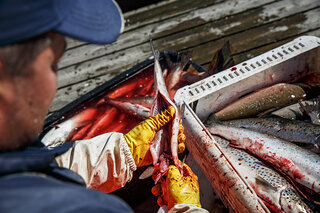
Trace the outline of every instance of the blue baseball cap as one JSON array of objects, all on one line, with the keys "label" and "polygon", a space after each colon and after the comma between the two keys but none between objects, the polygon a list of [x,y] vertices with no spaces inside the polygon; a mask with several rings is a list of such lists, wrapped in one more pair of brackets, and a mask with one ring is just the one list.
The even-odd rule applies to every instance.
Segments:
[{"label": "blue baseball cap", "polygon": [[0,0],[0,46],[16,43],[42,34],[49,31],[53,31],[87,42],[98,44],[106,44],[114,42],[122,32],[124,23],[121,11],[117,3],[112,0]]}]

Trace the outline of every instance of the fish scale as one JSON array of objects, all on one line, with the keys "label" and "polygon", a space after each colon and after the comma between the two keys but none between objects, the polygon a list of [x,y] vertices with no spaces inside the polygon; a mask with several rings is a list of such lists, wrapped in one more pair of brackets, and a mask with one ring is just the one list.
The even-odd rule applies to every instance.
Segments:
[{"label": "fish scale", "polygon": [[256,192],[259,197],[263,199],[272,210],[278,212],[284,212],[288,213],[295,212],[312,212],[312,211],[293,187],[287,180],[274,170],[253,156],[244,151],[228,146],[229,142],[221,138],[214,136],[215,141],[220,145],[226,154],[230,159],[237,170],[243,178],[245,178],[252,187]]}]

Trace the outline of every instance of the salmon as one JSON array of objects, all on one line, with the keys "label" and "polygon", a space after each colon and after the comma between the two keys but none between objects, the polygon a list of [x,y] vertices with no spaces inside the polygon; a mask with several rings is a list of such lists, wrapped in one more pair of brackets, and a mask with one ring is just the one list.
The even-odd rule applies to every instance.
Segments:
[{"label": "salmon", "polygon": [[274,212],[284,212],[288,213],[295,212],[313,212],[309,207],[303,200],[303,199],[290,183],[276,171],[268,166],[260,160],[253,156],[249,154],[243,150],[238,149],[228,146],[229,142],[219,137],[214,136],[215,141],[217,142],[229,158],[232,163],[241,176],[247,181],[254,190],[259,197],[263,200],[268,208]]},{"label": "salmon", "polygon": [[77,134],[78,130],[79,130],[87,126],[91,123],[95,122],[97,116],[101,114],[103,110],[95,108],[96,107],[90,107],[68,119],[56,125],[43,136],[42,141],[45,145],[51,148],[55,147],[64,143],[68,140],[70,139],[71,140],[73,136]]},{"label": "salmon", "polygon": [[300,87],[296,85],[281,83],[262,89],[243,97],[216,113],[215,114],[216,117],[221,120],[228,120],[242,118],[251,117],[256,115],[259,113],[275,107],[281,107],[295,103],[299,100],[304,98],[305,94],[304,90]]},{"label": "salmon", "polygon": [[149,104],[153,99],[154,98],[145,97],[139,96],[141,97],[129,98],[124,98],[120,99],[120,98],[115,99],[105,98],[106,103],[107,103],[119,109],[125,113],[136,116],[143,120],[149,117],[151,112],[150,110],[151,104]]},{"label": "salmon", "polygon": [[320,126],[306,122],[298,120],[291,120],[282,118],[278,118],[274,117],[275,118],[252,118],[240,119],[228,121],[224,121],[223,124],[235,127],[244,128],[249,129],[254,131],[271,135],[284,140],[298,143],[311,144],[318,148],[320,145]]},{"label": "salmon", "polygon": [[216,123],[214,123],[207,127],[211,134],[217,135],[227,139],[235,146],[246,150],[256,156],[267,161],[275,168],[282,173],[289,177],[293,184],[297,183],[295,186],[301,185],[311,192],[308,194],[304,193],[305,197],[312,200],[317,203],[319,203],[320,187],[320,156],[289,142],[264,134],[245,129],[228,126]]}]

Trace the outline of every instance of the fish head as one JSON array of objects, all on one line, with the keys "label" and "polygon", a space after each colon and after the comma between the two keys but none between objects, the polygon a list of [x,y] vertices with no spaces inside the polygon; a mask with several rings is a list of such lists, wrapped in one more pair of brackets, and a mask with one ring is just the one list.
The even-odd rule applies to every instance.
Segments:
[{"label": "fish head", "polygon": [[310,208],[302,199],[293,188],[288,188],[281,191],[280,200],[281,207],[284,212],[309,213],[313,212]]}]

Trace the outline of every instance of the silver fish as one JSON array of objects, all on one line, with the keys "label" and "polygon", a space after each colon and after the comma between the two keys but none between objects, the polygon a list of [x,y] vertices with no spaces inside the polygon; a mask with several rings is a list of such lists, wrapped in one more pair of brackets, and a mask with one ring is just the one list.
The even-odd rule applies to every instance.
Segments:
[{"label": "silver fish", "polygon": [[277,212],[284,212],[288,213],[295,212],[312,212],[312,211],[303,200],[302,198],[294,188],[287,180],[274,170],[266,165],[261,161],[244,151],[228,146],[229,142],[219,137],[214,136],[215,141],[219,144],[241,176],[248,182],[258,195],[272,211]]},{"label": "silver fish", "polygon": [[141,104],[134,103],[131,101],[127,101],[120,99],[115,99],[105,98],[106,103],[107,103],[115,107],[128,114],[136,116],[140,118],[141,119],[147,119],[150,115],[150,108],[147,107]]},{"label": "silver fish", "polygon": [[[277,170],[290,177],[292,181],[294,181],[313,192],[311,196],[315,195],[318,199],[320,192],[320,156],[314,153],[308,151],[296,145],[286,141],[264,134],[241,128],[232,127],[215,123],[208,127],[208,129],[212,134],[221,136],[229,140],[233,145],[246,150],[254,155],[271,163]],[[304,196],[310,199],[315,199],[310,197],[310,195],[304,194]],[[314,200],[314,202],[319,203],[319,200]]]},{"label": "silver fish", "polygon": [[281,118],[249,118],[245,119],[240,119],[228,121],[222,123],[228,125],[235,127],[244,128],[274,136],[288,141],[295,142],[299,143],[312,144],[318,148],[320,145],[320,126],[302,121],[296,120],[292,120]]}]

